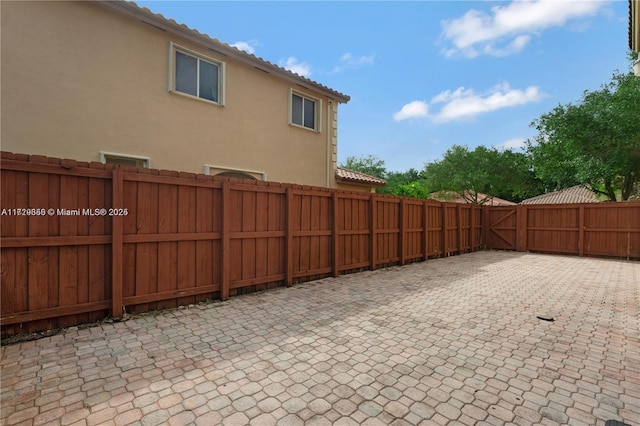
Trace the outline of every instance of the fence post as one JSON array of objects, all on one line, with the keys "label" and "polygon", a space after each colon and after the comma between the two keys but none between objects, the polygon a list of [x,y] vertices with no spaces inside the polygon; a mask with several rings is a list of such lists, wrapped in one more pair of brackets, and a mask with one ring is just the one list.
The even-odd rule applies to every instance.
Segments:
[{"label": "fence post", "polygon": [[476,226],[475,220],[477,208],[478,206],[474,204],[475,205],[471,205],[471,208],[469,212],[470,233],[469,237],[470,245],[470,251],[473,252],[477,250],[476,244],[475,232]]},{"label": "fence post", "polygon": [[230,288],[230,185],[229,181],[226,179],[222,181],[222,215],[221,238],[222,251],[221,262],[221,281],[222,279],[220,296],[221,300],[226,300],[229,298]]},{"label": "fence post", "polygon": [[369,214],[370,226],[370,266],[371,270],[376,269],[377,249],[376,236],[376,232],[375,228],[377,220],[376,201],[375,194],[370,195],[370,210]]},{"label": "fence post", "polygon": [[404,265],[406,262],[406,257],[404,241],[405,237],[406,227],[406,222],[404,218],[405,209],[405,205],[406,199],[402,198],[399,205],[399,234],[398,243],[399,249],[400,265]]},{"label": "fence post", "polygon": [[[113,318],[122,318],[123,314],[123,237],[124,229],[123,224],[124,216],[115,215],[111,217],[112,221],[112,314]],[[123,172],[121,168],[115,167],[112,171],[112,208],[117,209],[124,208],[123,204],[124,194],[124,185]]]},{"label": "fence post", "polygon": [[481,206],[481,228],[480,243],[482,248],[486,250],[489,249],[488,244],[489,211],[487,206]]},{"label": "fence post", "polygon": [[579,256],[584,256],[584,243],[585,221],[585,206],[582,204],[580,204],[579,209],[579,217],[578,221],[579,233]]},{"label": "fence post", "polygon": [[457,211],[457,225],[458,247],[458,254],[462,254],[463,252],[463,234],[462,213],[462,204],[458,204],[456,207]]},{"label": "fence post", "polygon": [[338,217],[338,199],[337,192],[334,191],[331,198],[332,202],[332,247],[331,251],[332,261],[332,273],[333,277],[339,277],[338,252],[338,248],[339,240],[337,219]]},{"label": "fence post", "polygon": [[290,186],[286,188],[286,238],[285,236],[286,242],[286,286],[291,286],[293,283],[293,241],[292,224],[293,212],[292,208],[293,202],[293,196],[292,189]]},{"label": "fence post", "polygon": [[441,256],[445,256],[448,254],[447,237],[447,207],[445,203],[441,203],[442,224],[441,237]]},{"label": "fence post", "polygon": [[426,200],[424,200],[423,205],[423,226],[424,230],[423,241],[423,259],[425,262],[428,258],[429,244],[428,219],[428,205]]}]

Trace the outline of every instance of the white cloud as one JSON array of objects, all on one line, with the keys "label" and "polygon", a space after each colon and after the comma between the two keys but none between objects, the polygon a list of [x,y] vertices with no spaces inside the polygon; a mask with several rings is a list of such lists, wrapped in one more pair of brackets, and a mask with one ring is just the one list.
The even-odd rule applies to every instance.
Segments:
[{"label": "white cloud", "polygon": [[347,66],[353,68],[358,68],[364,66],[373,65],[375,56],[373,55],[355,57],[349,52],[342,55],[340,61]]},{"label": "white cloud", "polygon": [[423,101],[413,101],[403,106],[401,110],[393,114],[393,119],[396,121],[400,121],[408,119],[417,118],[422,118],[428,116],[428,104]]},{"label": "white cloud", "polygon": [[442,21],[444,39],[448,40],[453,46],[443,51],[446,57],[458,55],[473,57],[483,54],[495,56],[503,56],[520,52],[531,41],[531,36],[551,27],[563,26],[569,20],[595,15],[608,1],[526,0],[512,2],[505,6],[495,6],[491,8],[491,13],[471,9],[460,18]]},{"label": "white cloud", "polygon": [[253,41],[238,41],[230,45],[240,50],[242,50],[250,54],[254,54],[255,52],[255,47],[257,44],[257,42],[252,40]]},{"label": "white cloud", "polygon": [[354,57],[352,53],[346,52],[340,59],[340,64],[333,68],[331,72],[333,74],[342,72],[348,69],[357,69],[373,65],[375,59],[375,55],[365,55]]},{"label": "white cloud", "polygon": [[432,104],[444,103],[444,104],[438,113],[432,117],[435,122],[446,122],[456,120],[472,118],[480,114],[504,108],[522,105],[532,102],[539,101],[543,95],[539,88],[535,86],[530,86],[523,90],[515,89],[511,89],[507,83],[495,87],[483,94],[477,94],[471,89],[466,89],[461,87],[452,92],[448,90],[437,95],[432,100]]},{"label": "white cloud", "polygon": [[308,77],[312,74],[311,65],[305,62],[298,62],[297,58],[293,57],[289,57],[285,60],[280,60],[278,65],[303,77]]},{"label": "white cloud", "polygon": [[523,138],[515,138],[504,141],[503,143],[494,146],[498,149],[505,150],[516,150],[525,148],[527,139]]}]

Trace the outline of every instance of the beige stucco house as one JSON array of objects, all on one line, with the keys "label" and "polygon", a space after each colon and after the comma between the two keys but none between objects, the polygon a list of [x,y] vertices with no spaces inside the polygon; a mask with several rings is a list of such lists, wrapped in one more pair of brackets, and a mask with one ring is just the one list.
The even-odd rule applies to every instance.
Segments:
[{"label": "beige stucco house", "polygon": [[132,3],[120,1],[92,2],[1,2],[1,150],[91,161],[111,162],[163,169],[213,174],[223,173],[259,179],[336,188],[338,106],[349,101],[348,96],[284,69]]}]

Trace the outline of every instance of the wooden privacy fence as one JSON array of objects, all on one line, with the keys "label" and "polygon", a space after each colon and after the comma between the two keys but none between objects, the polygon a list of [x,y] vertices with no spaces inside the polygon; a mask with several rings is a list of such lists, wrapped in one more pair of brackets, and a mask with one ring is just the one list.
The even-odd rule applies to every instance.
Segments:
[{"label": "wooden privacy fence", "polygon": [[356,271],[482,249],[483,207],[283,184],[229,179],[178,172],[126,168],[2,152],[1,171],[1,322],[3,335],[37,331],[95,321],[110,315],[121,317],[125,310],[138,312],[193,303],[210,298],[226,299],[236,294]]},{"label": "wooden privacy fence", "polygon": [[486,243],[488,248],[525,251],[570,254],[582,256],[598,256],[640,259],[640,202],[627,202],[625,203],[598,203],[550,205],[525,205],[502,207],[491,207],[485,211]]}]

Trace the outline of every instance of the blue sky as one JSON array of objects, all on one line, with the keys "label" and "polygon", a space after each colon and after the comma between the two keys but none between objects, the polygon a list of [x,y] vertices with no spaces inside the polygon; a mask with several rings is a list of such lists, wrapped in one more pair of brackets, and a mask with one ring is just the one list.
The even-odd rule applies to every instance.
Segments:
[{"label": "blue sky", "polygon": [[410,168],[422,169],[426,162],[439,160],[451,145],[513,147],[517,150],[525,139],[535,135],[530,122],[560,103],[578,101],[584,90],[594,90],[608,81],[615,70],[627,71],[628,1],[526,0],[522,1],[291,2],[207,2],[140,1],[136,3],[219,40],[236,46],[350,96],[350,102],[339,106],[338,156],[341,163],[349,156],[374,155],[384,160],[389,171],[404,171]]}]

